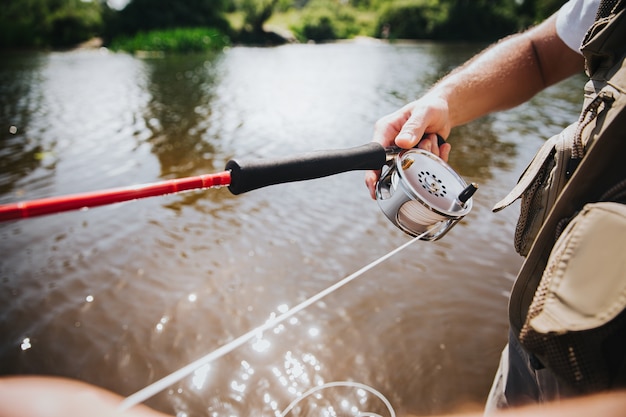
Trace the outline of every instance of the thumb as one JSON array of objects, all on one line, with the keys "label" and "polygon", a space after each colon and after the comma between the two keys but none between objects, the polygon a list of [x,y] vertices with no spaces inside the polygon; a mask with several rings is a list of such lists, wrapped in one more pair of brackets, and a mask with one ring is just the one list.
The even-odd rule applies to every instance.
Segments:
[{"label": "thumb", "polygon": [[404,125],[396,137],[395,140],[396,145],[402,148],[408,149],[416,146],[421,139],[424,133],[424,128],[417,123],[409,119]]}]

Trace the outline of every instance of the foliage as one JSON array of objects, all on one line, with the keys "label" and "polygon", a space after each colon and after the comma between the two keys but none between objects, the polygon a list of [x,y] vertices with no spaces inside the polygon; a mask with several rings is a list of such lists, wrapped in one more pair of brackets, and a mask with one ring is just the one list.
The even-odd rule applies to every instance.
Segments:
[{"label": "foliage", "polygon": [[388,33],[390,38],[453,40],[494,40],[519,30],[526,21],[518,18],[519,6],[515,0],[397,0],[388,2],[382,6],[378,28],[379,33]]},{"label": "foliage", "polygon": [[524,0],[520,6],[521,16],[527,17],[529,24],[535,24],[547,18],[559,9],[567,0]]},{"label": "foliage", "polygon": [[99,1],[63,0],[11,0],[5,1],[0,11],[0,46],[5,48],[26,47],[68,46],[85,40],[99,33],[102,29],[102,5]]},{"label": "foliage", "polygon": [[442,24],[443,15],[438,1],[434,0],[403,0],[401,1],[389,2],[382,7],[379,16],[379,21],[377,29],[377,35],[381,37],[409,39],[424,39],[433,38],[433,34],[436,27]]},{"label": "foliage", "polygon": [[[264,25],[278,14],[290,17],[283,28],[292,30],[301,41],[313,40],[319,41],[349,38],[360,35],[402,38],[454,40],[491,40],[539,22],[557,10],[566,0],[131,0],[121,12],[107,7],[106,0],[4,0],[0,11],[0,48],[39,47],[62,47],[74,45],[95,36],[103,37],[106,41],[122,36],[127,38],[137,33],[161,29],[213,27],[237,41],[258,43],[258,39],[267,40],[268,34],[263,32]],[[236,33],[224,17],[226,11],[242,18]]]},{"label": "foliage", "polygon": [[121,34],[130,35],[140,32],[144,32],[156,29],[167,29],[181,27],[213,27],[226,32],[228,28],[227,20],[222,16],[227,0],[131,0],[129,4],[122,10],[109,22],[112,34],[117,35]]},{"label": "foliage", "polygon": [[241,0],[241,10],[244,15],[244,30],[254,33],[263,33],[263,25],[271,16],[279,0]]},{"label": "foliage", "polygon": [[239,26],[239,30],[254,34],[259,34],[263,32],[264,25],[276,11],[281,12],[287,12],[295,7],[294,0],[229,0],[230,2],[226,9],[231,13],[236,13],[241,16],[243,22]]},{"label": "foliage", "polygon": [[292,29],[300,40],[326,41],[330,40],[351,38],[360,33],[361,28],[359,27],[354,9],[333,0],[311,0],[303,10],[301,16],[299,24],[293,26]]},{"label": "foliage", "polygon": [[448,15],[443,23],[435,32],[434,38],[448,40],[458,39],[487,40],[494,40],[518,31],[522,29],[517,19],[517,5],[515,1],[507,0],[448,0]]},{"label": "foliage", "polygon": [[100,3],[96,2],[85,2],[78,0],[65,2],[67,3],[63,6],[51,13],[48,19],[50,30],[50,41],[53,46],[69,46],[77,44],[98,34],[102,28],[102,20],[101,16]]},{"label": "foliage", "polygon": [[122,50],[130,52],[144,51],[153,52],[175,52],[179,53],[198,52],[208,50],[219,50],[227,46],[229,42],[228,38],[216,29],[206,28],[179,28],[175,29],[164,29],[138,33],[133,36],[116,38],[110,45],[111,49],[116,50]]}]

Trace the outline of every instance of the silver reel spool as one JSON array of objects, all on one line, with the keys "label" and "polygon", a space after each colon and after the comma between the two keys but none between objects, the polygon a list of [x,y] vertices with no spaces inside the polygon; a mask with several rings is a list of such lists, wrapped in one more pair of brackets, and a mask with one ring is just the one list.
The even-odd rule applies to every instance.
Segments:
[{"label": "silver reel spool", "polygon": [[468,185],[446,162],[432,153],[419,149],[400,150],[384,168],[376,187],[376,196],[379,206],[389,220],[406,233],[414,237],[422,235],[420,239],[430,241],[439,239],[462,218],[469,213],[472,207],[471,197],[477,188],[475,184]]}]

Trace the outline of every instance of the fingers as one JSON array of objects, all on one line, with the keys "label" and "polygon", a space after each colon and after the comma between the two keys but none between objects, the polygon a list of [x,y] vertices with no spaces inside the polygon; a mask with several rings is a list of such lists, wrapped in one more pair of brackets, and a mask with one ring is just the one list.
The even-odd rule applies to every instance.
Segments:
[{"label": "fingers", "polygon": [[382,123],[387,124],[386,129],[381,130],[384,134],[383,141],[396,146],[407,149],[415,147],[421,139],[424,134],[425,125],[421,118],[421,112],[417,111],[417,102],[413,102],[408,104],[398,111],[390,115],[388,119],[382,119]]},{"label": "fingers", "polygon": [[[451,148],[450,144],[446,142],[440,145],[441,141],[437,134],[427,134],[419,143],[417,147],[430,152],[438,156],[442,159],[447,162]],[[376,193],[375,191],[377,182],[379,179],[381,171],[379,170],[371,170],[365,172],[365,183],[370,193],[371,199],[376,199]]]},{"label": "fingers", "polygon": [[440,146],[439,149],[439,154],[440,158],[446,162],[448,162],[449,156],[451,150],[451,146],[450,144],[446,142],[446,143]]},{"label": "fingers", "polygon": [[[438,97],[424,96],[424,97],[409,104],[402,108],[400,113],[402,117],[399,121],[403,122],[398,128],[397,134],[395,138],[395,144],[400,147],[408,149],[414,147],[422,141],[425,133],[436,133],[446,138],[451,130],[449,115],[448,105],[446,101]],[[429,150],[435,154],[436,137],[431,138],[432,145],[428,145],[424,144],[423,146],[431,146]]]},{"label": "fingers", "polygon": [[417,148],[427,151],[439,156],[439,147],[437,143],[437,134],[428,134],[423,137],[423,139],[418,143]]},{"label": "fingers", "polygon": [[424,139],[420,139],[424,136],[424,128],[414,122],[410,120],[406,123],[405,123],[400,132],[395,139],[395,144],[402,148],[409,149],[414,147]]},{"label": "fingers", "polygon": [[[407,105],[399,110],[380,119],[375,124],[374,129],[374,133],[372,141],[380,143],[382,146],[387,147],[397,145],[396,138],[409,117],[411,116],[410,105]],[[375,187],[380,175],[381,170],[373,170],[365,172],[365,183],[370,193],[371,198],[375,200]]]},{"label": "fingers", "polygon": [[367,171],[365,175],[365,182],[368,189],[369,189],[370,195],[372,199],[376,199],[375,189],[376,185],[377,182],[380,176],[380,171]]},{"label": "fingers", "polygon": [[385,147],[396,145],[401,146],[396,143],[396,138],[400,133],[411,114],[410,110],[406,105],[405,107],[378,120],[374,127],[374,134],[372,140],[379,143]]},{"label": "fingers", "polygon": [[424,137],[419,143],[417,147],[432,153],[447,162],[451,148],[451,145],[446,142],[441,143],[441,137],[433,133],[424,136]]},{"label": "fingers", "polygon": [[[447,161],[451,147],[447,143],[439,145],[437,141],[437,134],[446,137],[450,132],[451,127],[449,118],[448,105],[444,99],[436,97],[425,96],[378,120],[375,125],[373,140],[386,147],[394,145],[406,149],[416,147],[429,151]],[[367,171],[365,177],[365,182],[372,198],[375,198],[375,186],[381,171]],[[425,132],[430,133],[424,137]]]}]

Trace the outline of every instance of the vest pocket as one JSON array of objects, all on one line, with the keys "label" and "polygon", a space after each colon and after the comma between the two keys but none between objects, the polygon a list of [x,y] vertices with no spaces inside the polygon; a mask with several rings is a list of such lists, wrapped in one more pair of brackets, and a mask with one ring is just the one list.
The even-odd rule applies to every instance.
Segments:
[{"label": "vest pocket", "polygon": [[526,256],[551,208],[567,181],[568,164],[571,159],[574,135],[577,127],[573,124],[548,140],[542,147],[521,176],[515,188],[503,199],[494,206],[493,211],[496,212],[506,207],[521,197],[521,204],[520,215],[515,229],[514,246],[516,251],[522,256]]},{"label": "vest pocket", "polygon": [[519,336],[522,345],[541,360],[543,364],[567,383],[583,392],[591,392],[626,385],[626,257],[623,252],[626,247],[626,205],[613,202],[601,202],[586,204],[566,227],[553,248]]}]

